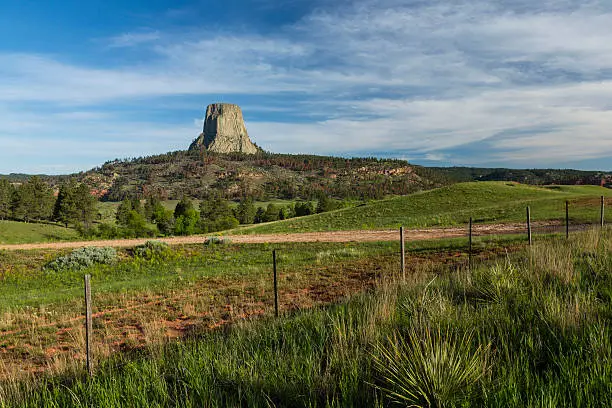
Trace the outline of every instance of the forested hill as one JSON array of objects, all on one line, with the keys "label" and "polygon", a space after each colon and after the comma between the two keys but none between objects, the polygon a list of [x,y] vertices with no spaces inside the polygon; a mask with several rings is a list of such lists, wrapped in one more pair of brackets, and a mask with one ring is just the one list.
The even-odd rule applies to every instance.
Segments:
[{"label": "forested hill", "polygon": [[566,185],[603,185],[609,187],[612,183],[612,172],[608,171],[585,171],[569,169],[519,169],[497,168],[453,167],[432,167],[431,170],[455,182],[480,181],[512,181],[525,184],[538,185],[549,185],[553,184]]},{"label": "forested hill", "polygon": [[401,195],[449,184],[449,180],[437,171],[419,166],[414,166],[403,160],[368,158],[342,158],[325,156],[276,154],[261,152],[254,155],[237,154],[222,154],[203,151],[178,151],[160,155],[124,160],[110,161],[99,167],[77,175],[77,180],[86,182],[103,200],[116,201],[135,196],[140,197],[155,196],[162,199],[179,199],[183,196],[205,198],[216,190],[228,199],[237,199],[247,196],[257,200],[276,198],[287,199],[299,198],[306,199],[316,198],[322,193],[330,197],[343,198],[380,198],[390,195]]},{"label": "forested hill", "polygon": [[[254,155],[234,154],[222,154],[204,151],[177,151],[159,155],[111,161],[89,171],[66,176],[39,176],[57,190],[60,184],[70,178],[85,182],[101,200],[118,201],[125,198],[154,196],[163,199],[179,199],[184,196],[204,199],[216,190],[228,199],[238,199],[247,196],[260,201],[274,198],[289,199],[313,199],[323,194],[337,198],[380,198],[390,195],[400,195],[465,181],[514,181],[526,184],[544,185],[549,184],[588,184],[609,186],[612,182],[612,173],[608,172],[555,169],[521,169],[454,167],[425,167],[412,165],[403,160],[370,158],[344,158],[325,156],[277,154],[262,152]],[[1,177],[18,184],[23,183],[30,176],[22,174],[11,174]]]}]

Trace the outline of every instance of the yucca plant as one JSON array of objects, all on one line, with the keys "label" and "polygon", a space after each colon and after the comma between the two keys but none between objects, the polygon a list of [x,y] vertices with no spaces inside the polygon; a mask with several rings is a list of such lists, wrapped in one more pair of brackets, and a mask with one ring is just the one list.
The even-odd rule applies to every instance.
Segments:
[{"label": "yucca plant", "polygon": [[375,367],[380,374],[381,384],[374,385],[395,402],[402,405],[412,407],[445,407],[456,406],[474,393],[477,384],[490,373],[490,344],[478,346],[475,350],[472,346],[472,333],[459,336],[452,332],[443,332],[439,329],[435,330],[426,329],[421,331],[412,331],[404,338],[397,333],[387,338],[386,343],[377,344],[372,355]]}]

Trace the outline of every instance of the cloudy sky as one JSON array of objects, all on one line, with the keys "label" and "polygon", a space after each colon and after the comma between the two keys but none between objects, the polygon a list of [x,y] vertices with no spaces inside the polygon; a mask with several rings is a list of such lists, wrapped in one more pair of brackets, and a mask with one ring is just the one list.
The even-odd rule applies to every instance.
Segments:
[{"label": "cloudy sky", "polygon": [[109,160],[160,153],[186,148],[201,129],[205,105],[217,101],[240,104],[252,139],[264,149],[276,152],[400,157],[419,164],[530,167],[550,167],[612,170],[612,0],[227,0],[221,1],[119,0],[0,0],[0,172],[63,173],[84,170]]}]

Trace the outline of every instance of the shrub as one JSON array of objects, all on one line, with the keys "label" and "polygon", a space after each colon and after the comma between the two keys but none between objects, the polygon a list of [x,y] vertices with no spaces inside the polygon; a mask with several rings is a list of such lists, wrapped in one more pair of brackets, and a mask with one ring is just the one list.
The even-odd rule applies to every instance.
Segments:
[{"label": "shrub", "polygon": [[117,260],[117,253],[115,249],[111,247],[87,247],[74,250],[69,254],[58,258],[48,263],[44,268],[55,271],[68,270],[79,270],[97,264],[114,264]]},{"label": "shrub", "polygon": [[388,339],[387,344],[378,344],[373,356],[375,365],[386,385],[378,387],[391,399],[400,404],[415,407],[440,407],[455,406],[468,398],[475,387],[490,371],[489,355],[490,351],[490,344],[472,349],[472,334],[467,334],[461,337],[452,332],[444,333],[440,330],[432,331],[426,328],[423,332],[411,331],[405,340],[398,335]]},{"label": "shrub", "polygon": [[214,236],[210,236],[212,237],[207,237],[206,242],[205,240],[204,245],[213,245],[228,244],[232,241],[231,240],[227,238],[221,238]]},{"label": "shrub", "polygon": [[159,241],[148,241],[143,244],[135,247],[133,251],[134,256],[144,259],[150,260],[155,258],[160,259],[164,259],[169,257],[173,252],[167,243]]}]

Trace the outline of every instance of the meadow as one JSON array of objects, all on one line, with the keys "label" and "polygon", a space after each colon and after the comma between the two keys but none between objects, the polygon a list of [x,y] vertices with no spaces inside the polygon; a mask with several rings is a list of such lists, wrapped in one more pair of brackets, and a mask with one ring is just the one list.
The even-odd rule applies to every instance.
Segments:
[{"label": "meadow", "polygon": [[[565,221],[565,202],[569,200],[570,210],[570,222],[577,224],[587,223],[594,224],[599,221],[601,196],[612,197],[612,190],[594,186],[548,186],[540,187],[508,182],[469,182],[373,202],[359,206],[315,215],[248,227],[241,227],[231,232],[242,234],[257,234],[295,232],[398,228],[402,226],[410,228],[443,227],[465,225],[471,216],[476,223],[492,223],[525,222],[526,205],[531,207],[531,218],[535,221]],[[612,212],[607,212],[605,221],[612,222]]]},{"label": "meadow", "polygon": [[[612,190],[594,186],[551,186],[539,187],[507,182],[472,182],[454,184],[450,186],[392,198],[359,204],[354,202],[351,207],[319,214],[260,224],[239,227],[226,233],[231,234],[256,234],[350,230],[394,229],[403,226],[410,228],[448,227],[465,225],[471,216],[478,224],[509,223],[523,223],[525,219],[525,206],[531,206],[531,219],[536,222],[551,222],[563,223],[565,216],[565,201],[570,203],[570,224],[594,224],[599,222],[600,206],[600,197],[604,195],[608,199],[612,197]],[[0,220],[0,244],[11,244],[73,240],[78,239],[78,233],[73,229],[69,229],[53,224],[23,223]],[[120,203],[102,202],[98,204],[101,222],[114,224],[115,211]],[[263,202],[256,202],[255,205],[264,207],[271,203],[281,206],[291,205],[294,201],[275,200]],[[164,201],[165,208],[174,209],[177,200]],[[612,222],[612,211],[606,211],[605,216],[606,222]]]},{"label": "meadow", "polygon": [[[1,406],[97,406],[102,407],[195,406],[306,407],[393,406],[395,401],[401,405],[443,407],[583,407],[612,406],[612,230],[594,230],[573,234],[569,240],[559,237],[540,237],[530,248],[515,242],[483,243],[471,269],[466,267],[465,257],[455,258],[466,240],[423,243],[410,249],[408,265],[412,266],[405,282],[397,275],[397,243],[345,244],[318,246],[314,244],[288,244],[281,253],[292,252],[284,260],[288,273],[282,285],[305,280],[310,270],[317,276],[327,275],[325,292],[344,276],[359,271],[371,282],[329,301],[293,308],[286,304],[282,317],[275,319],[268,313],[211,330],[205,325],[195,325],[182,340],[152,342],[98,360],[94,377],[87,378],[81,361],[68,360],[60,369],[39,377],[4,379],[0,384]],[[245,256],[233,245],[196,251],[211,260],[222,259],[227,269],[240,274],[246,268],[255,275],[259,264],[269,272],[269,246],[253,246]],[[103,285],[105,271],[93,269],[98,285]],[[178,265],[172,261],[163,261],[165,265]],[[317,285],[306,285],[314,293]],[[438,244],[447,246],[442,250],[435,249]]]},{"label": "meadow", "polygon": [[28,223],[4,220],[0,220],[0,244],[13,244],[24,243],[47,242],[74,240],[79,239],[79,235],[75,229],[67,228],[55,224],[33,223]]}]

